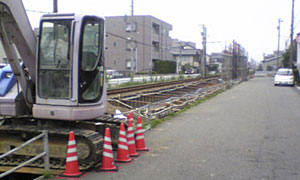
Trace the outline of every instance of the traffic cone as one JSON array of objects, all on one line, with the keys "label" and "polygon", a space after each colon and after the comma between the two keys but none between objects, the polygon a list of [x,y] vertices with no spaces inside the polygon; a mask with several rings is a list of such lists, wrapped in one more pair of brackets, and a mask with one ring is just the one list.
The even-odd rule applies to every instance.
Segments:
[{"label": "traffic cone", "polygon": [[118,162],[127,163],[132,161],[134,159],[129,158],[128,147],[126,133],[125,127],[123,123],[121,123],[120,131],[119,136],[118,148],[118,152],[116,161]]},{"label": "traffic cone", "polygon": [[131,115],[131,114],[128,115],[129,123],[127,130],[127,138],[128,146],[129,156],[132,157],[136,157],[140,155],[136,152],[135,138],[134,137],[133,123],[133,119]]},{"label": "traffic cone", "polygon": [[136,135],[136,150],[139,151],[149,151],[150,149],[151,148],[147,148],[145,144],[144,135],[144,131],[142,125],[141,118],[139,115],[138,120]]},{"label": "traffic cone", "polygon": [[77,153],[76,143],[74,133],[72,130],[69,135],[68,149],[67,153],[66,164],[66,168],[65,172],[59,175],[58,177],[78,177],[76,178],[80,177],[86,173],[81,173],[79,170],[78,158]]},{"label": "traffic cone", "polygon": [[133,121],[133,112],[130,112],[128,117],[128,121]]},{"label": "traffic cone", "polygon": [[111,136],[110,129],[108,128],[106,128],[104,141],[103,152],[102,164],[100,170],[103,171],[118,171],[118,170],[117,166],[114,165],[113,150],[112,151]]}]

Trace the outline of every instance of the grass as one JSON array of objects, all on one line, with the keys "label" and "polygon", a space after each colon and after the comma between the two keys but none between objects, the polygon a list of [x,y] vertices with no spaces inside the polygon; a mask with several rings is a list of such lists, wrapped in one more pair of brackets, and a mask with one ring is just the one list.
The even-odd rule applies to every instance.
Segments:
[{"label": "grass", "polygon": [[54,177],[53,173],[48,171],[44,173],[43,176],[44,179],[50,179]]}]

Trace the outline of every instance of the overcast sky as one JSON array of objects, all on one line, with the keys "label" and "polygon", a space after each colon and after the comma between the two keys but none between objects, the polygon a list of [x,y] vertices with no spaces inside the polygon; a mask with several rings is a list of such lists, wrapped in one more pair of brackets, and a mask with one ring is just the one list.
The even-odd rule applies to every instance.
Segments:
[{"label": "overcast sky", "polygon": [[[262,60],[263,53],[269,54],[277,50],[278,34],[277,25],[280,17],[284,22],[281,23],[281,50],[285,50],[286,42],[289,39],[290,33],[292,0],[186,0],[182,1],[166,0],[134,0],[134,15],[151,15],[168,23],[174,26],[170,34],[172,38],[176,38],[185,41],[189,41],[196,42],[198,48],[202,48],[202,41],[201,32],[202,28],[199,24],[204,24],[207,28],[208,42],[220,42],[207,44],[208,53],[215,52],[219,52],[224,49],[225,45],[229,45],[234,40],[241,44],[249,53],[249,57],[258,61]],[[78,12],[108,16],[122,16],[131,14],[131,0],[58,0],[58,12]],[[49,12],[53,11],[53,0],[23,0],[26,9],[31,22],[32,26],[37,27],[41,13],[31,11],[36,11]],[[296,0],[295,5],[295,26],[295,36],[300,30],[300,5]]]}]

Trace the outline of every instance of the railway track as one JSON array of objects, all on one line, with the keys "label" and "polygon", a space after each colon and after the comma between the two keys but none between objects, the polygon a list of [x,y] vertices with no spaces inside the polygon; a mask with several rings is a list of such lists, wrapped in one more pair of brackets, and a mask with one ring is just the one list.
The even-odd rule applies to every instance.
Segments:
[{"label": "railway track", "polygon": [[195,78],[180,80],[169,81],[165,82],[155,83],[140,85],[126,87],[113,89],[109,89],[107,93],[108,96],[112,96],[117,94],[128,93],[137,91],[146,90],[157,88],[160,88],[168,86],[185,84],[193,82],[197,82],[201,81],[204,83],[206,82],[218,80],[220,77],[221,76],[212,76],[214,77],[204,78]]},{"label": "railway track", "polygon": [[[108,90],[108,98],[109,106],[108,110],[110,114],[114,114],[114,110],[118,109],[125,113],[131,111],[139,111],[138,115],[144,116],[145,118],[149,116],[150,111],[154,113],[158,111],[163,111],[169,108],[171,103],[173,105],[179,105],[174,109],[180,109],[191,99],[198,99],[200,95],[204,92],[207,94],[211,91],[211,87],[215,87],[218,83],[220,85],[219,76],[213,76],[215,77],[203,78],[197,78],[165,82],[148,84],[144,85],[134,86]],[[148,106],[147,110],[144,109]],[[151,108],[148,107],[151,106]]]}]

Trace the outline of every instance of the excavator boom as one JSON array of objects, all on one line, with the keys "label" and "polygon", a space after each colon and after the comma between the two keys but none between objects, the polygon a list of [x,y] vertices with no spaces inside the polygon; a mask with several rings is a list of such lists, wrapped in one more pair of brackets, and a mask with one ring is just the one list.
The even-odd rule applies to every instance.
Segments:
[{"label": "excavator boom", "polygon": [[[22,91],[25,102],[29,111],[32,107],[33,99],[33,95],[31,83],[35,83],[35,70],[36,64],[35,60],[36,54],[36,47],[37,41],[34,33],[32,29],[25,10],[23,4],[21,0],[0,0],[0,38],[10,65],[15,76],[17,80],[20,84],[23,91]],[[22,66],[23,62],[25,67],[28,71],[25,72]],[[17,98],[19,92],[14,96]],[[19,56],[22,59],[22,63],[20,61]],[[4,105],[7,107],[8,105]]]}]

